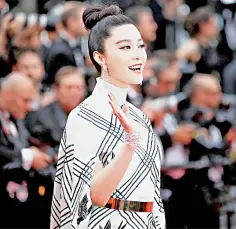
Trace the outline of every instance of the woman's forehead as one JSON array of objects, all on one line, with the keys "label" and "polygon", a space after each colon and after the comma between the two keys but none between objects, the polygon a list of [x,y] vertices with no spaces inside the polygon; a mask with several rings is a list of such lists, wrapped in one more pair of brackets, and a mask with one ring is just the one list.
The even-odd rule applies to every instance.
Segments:
[{"label": "woman's forehead", "polygon": [[123,40],[125,41],[136,42],[140,40],[141,39],[141,35],[137,28],[133,25],[131,24],[127,24],[125,25],[124,25],[112,28],[111,31],[111,36],[110,38],[113,42],[118,43]]}]

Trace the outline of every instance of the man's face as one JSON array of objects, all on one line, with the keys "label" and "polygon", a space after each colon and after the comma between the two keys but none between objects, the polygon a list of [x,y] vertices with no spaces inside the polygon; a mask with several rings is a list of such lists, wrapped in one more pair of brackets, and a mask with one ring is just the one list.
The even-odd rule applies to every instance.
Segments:
[{"label": "man's face", "polygon": [[85,28],[82,17],[83,13],[85,9],[86,8],[81,8],[80,10],[79,8],[75,16],[70,18],[70,21],[68,26],[70,27],[69,29],[74,33],[76,37],[79,37],[84,36],[88,34],[88,32]]},{"label": "man's face", "polygon": [[218,82],[209,80],[209,81],[205,83],[205,84],[198,87],[195,92],[195,99],[196,99],[198,104],[204,107],[211,109],[216,109],[219,107],[222,97],[222,92],[220,84]]},{"label": "man's face", "polygon": [[210,87],[202,88],[202,93],[201,91],[203,98],[204,96],[205,103],[207,107],[213,109],[217,109],[219,107],[222,97],[221,87],[218,85],[212,85],[212,87]]},{"label": "man's face", "polygon": [[145,42],[148,44],[156,39],[156,32],[158,27],[151,13],[144,12],[140,14],[139,18],[139,22],[137,26],[137,27],[139,30],[144,41]]},{"label": "man's face", "polygon": [[20,56],[17,62],[16,66],[16,70],[20,72],[25,74],[33,80],[35,84],[41,82],[42,78],[43,78],[45,73],[43,64],[40,58],[37,54],[28,52],[30,53],[25,53]]},{"label": "man's face", "polygon": [[34,87],[32,86],[27,86],[21,85],[23,86],[14,90],[8,91],[6,95],[7,97],[7,111],[16,119],[24,119],[28,112],[30,112],[32,109],[32,105],[36,95],[36,91]]},{"label": "man's face", "polygon": [[85,93],[85,83],[83,78],[73,73],[74,74],[69,75],[61,80],[60,84],[56,87],[56,92],[58,100],[61,105],[65,111],[69,113],[72,110],[77,106],[78,106],[80,102],[84,99]]},{"label": "man's face", "polygon": [[167,68],[158,74],[157,92],[159,96],[165,96],[176,91],[179,81],[181,77],[181,73],[179,69],[173,66]]}]

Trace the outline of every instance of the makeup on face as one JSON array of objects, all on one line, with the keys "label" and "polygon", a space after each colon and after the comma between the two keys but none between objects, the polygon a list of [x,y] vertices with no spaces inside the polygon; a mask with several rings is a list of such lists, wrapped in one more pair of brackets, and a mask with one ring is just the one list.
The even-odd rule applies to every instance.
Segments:
[{"label": "makeup on face", "polygon": [[106,49],[105,55],[107,62],[108,71],[113,81],[118,85],[127,86],[131,84],[140,84],[143,79],[142,73],[145,65],[147,56],[144,42],[137,28],[131,24],[123,25],[119,27],[115,27],[115,28],[111,30],[111,37],[108,38],[105,43],[105,51]]},{"label": "makeup on face", "polygon": [[[141,62],[140,61],[141,58],[136,57],[138,58],[135,59],[139,61],[140,62],[131,65],[127,67],[130,68],[128,69],[138,74],[141,74],[143,70],[143,63]],[[129,50],[127,49],[132,49],[132,41],[127,39],[124,39],[126,40],[122,40],[115,43],[117,44],[121,44],[124,43],[122,47],[119,47],[119,49],[125,50],[123,49]],[[139,46],[138,44],[138,48],[143,48],[144,50],[145,46],[145,45],[142,39],[138,39],[137,44],[141,43],[140,44]]]}]

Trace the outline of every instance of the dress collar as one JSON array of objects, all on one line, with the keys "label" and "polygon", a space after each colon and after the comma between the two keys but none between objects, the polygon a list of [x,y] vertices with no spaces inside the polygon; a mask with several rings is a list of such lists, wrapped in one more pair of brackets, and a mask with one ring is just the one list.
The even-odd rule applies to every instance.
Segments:
[{"label": "dress collar", "polygon": [[97,83],[95,87],[94,92],[93,94],[97,92],[98,91],[102,91],[106,92],[107,96],[110,92],[113,95],[117,103],[121,106],[125,104],[128,90],[128,88],[122,88],[115,86],[111,84],[106,81],[105,81],[99,77],[98,79],[97,77]]}]

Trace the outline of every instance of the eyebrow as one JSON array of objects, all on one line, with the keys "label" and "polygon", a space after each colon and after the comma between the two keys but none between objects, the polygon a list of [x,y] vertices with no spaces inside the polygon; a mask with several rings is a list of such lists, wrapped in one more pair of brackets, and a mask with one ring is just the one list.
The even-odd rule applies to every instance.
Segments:
[{"label": "eyebrow", "polygon": [[[118,44],[125,42],[131,42],[131,40],[127,39],[123,39],[125,40],[121,40],[117,42],[115,43]],[[137,42],[142,41],[144,40],[141,38],[137,40],[139,41]]]}]

